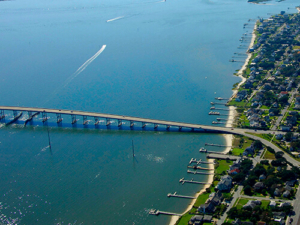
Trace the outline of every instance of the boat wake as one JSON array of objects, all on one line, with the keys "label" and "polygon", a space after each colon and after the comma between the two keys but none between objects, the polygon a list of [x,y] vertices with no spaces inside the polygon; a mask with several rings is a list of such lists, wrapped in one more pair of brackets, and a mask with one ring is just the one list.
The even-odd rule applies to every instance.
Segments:
[{"label": "boat wake", "polygon": [[67,79],[63,87],[65,87],[75,78],[82,72],[86,69],[86,67],[92,63],[105,49],[106,47],[106,45],[103,45],[99,51],[90,58],[76,70],[74,74]]},{"label": "boat wake", "polygon": [[111,19],[110,19],[105,22],[109,23],[107,22],[113,22],[113,21],[121,19],[125,17],[126,16],[122,16],[118,17],[115,18]]}]

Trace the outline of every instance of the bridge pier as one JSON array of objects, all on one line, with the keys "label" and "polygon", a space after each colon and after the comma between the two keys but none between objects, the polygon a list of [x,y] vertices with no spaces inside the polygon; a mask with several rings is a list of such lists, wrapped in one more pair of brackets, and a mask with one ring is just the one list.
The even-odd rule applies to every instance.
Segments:
[{"label": "bridge pier", "polygon": [[70,115],[72,116],[72,120],[71,124],[74,125],[77,123],[76,115]]},{"label": "bridge pier", "polygon": [[130,121],[130,128],[133,129],[134,127],[134,121]]},{"label": "bridge pier", "polygon": [[170,126],[168,125],[166,126],[166,130],[170,131],[168,130],[170,130]]},{"label": "bridge pier", "polygon": [[182,130],[182,126],[180,126],[178,128],[180,132]]},{"label": "bridge pier", "polygon": [[142,128],[144,129],[146,127],[146,123],[144,122],[142,122]]},{"label": "bridge pier", "polygon": [[57,114],[57,124],[63,123],[62,122],[61,114]]},{"label": "bridge pier", "polygon": [[42,122],[44,123],[48,120],[47,115],[47,113],[46,112],[42,112],[42,119],[43,117]]},{"label": "bridge pier", "polygon": [[106,118],[106,125],[107,127],[110,126],[111,123],[110,118]]},{"label": "bridge pier", "polygon": [[158,124],[154,124],[154,129],[157,130],[158,126]]},{"label": "bridge pier", "polygon": [[0,120],[6,119],[5,118],[4,110],[1,110],[0,113]]},{"label": "bridge pier", "polygon": [[88,123],[87,116],[83,116],[83,124],[84,126],[88,125]]},{"label": "bridge pier", "polygon": [[13,111],[14,118],[16,118],[18,115],[18,111],[14,110]]},{"label": "bridge pier", "polygon": [[95,121],[94,125],[97,126],[98,126],[100,122],[98,117],[94,117]]},{"label": "bridge pier", "polygon": [[120,119],[118,119],[118,127],[122,127],[122,120]]}]

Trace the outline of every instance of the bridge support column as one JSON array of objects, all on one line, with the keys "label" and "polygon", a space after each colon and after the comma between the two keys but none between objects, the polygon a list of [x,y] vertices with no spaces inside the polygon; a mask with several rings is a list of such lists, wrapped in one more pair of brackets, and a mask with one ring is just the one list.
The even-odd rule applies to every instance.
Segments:
[{"label": "bridge support column", "polygon": [[118,127],[122,127],[122,120],[120,119],[118,119]]},{"label": "bridge support column", "polygon": [[180,125],[178,129],[179,129],[180,132],[182,129],[182,127]]},{"label": "bridge support column", "polygon": [[106,118],[106,125],[107,127],[110,126],[111,123],[110,118]]},{"label": "bridge support column", "polygon": [[94,117],[95,121],[95,126],[98,126],[100,121],[99,122],[99,118],[98,117]]},{"label": "bridge support column", "polygon": [[47,115],[47,113],[46,112],[42,112],[42,119],[43,117],[42,122],[44,123],[48,120]]},{"label": "bridge support column", "polygon": [[170,130],[170,126],[168,124],[166,127],[166,130]]},{"label": "bridge support column", "polygon": [[85,127],[88,123],[87,116],[83,116],[83,124]]},{"label": "bridge support column", "polygon": [[72,125],[75,125],[77,122],[76,115],[71,115],[72,117],[72,123],[71,121]]},{"label": "bridge support column", "polygon": [[142,122],[142,127],[143,129],[146,128],[146,123],[144,122]]},{"label": "bridge support column", "polygon": [[28,111],[28,116],[29,118],[32,117],[32,112],[30,111]]},{"label": "bridge support column", "polygon": [[130,121],[130,128],[133,129],[134,125],[134,121]]},{"label": "bridge support column", "polygon": [[57,124],[63,123],[62,122],[61,114],[57,114]]},{"label": "bridge support column", "polygon": [[18,111],[14,110],[13,111],[14,118],[16,118],[18,114]]},{"label": "bridge support column", "polygon": [[191,128],[191,130],[193,133],[195,129],[193,128]]},{"label": "bridge support column", "polygon": [[4,110],[1,110],[0,113],[0,120],[6,119],[5,118]]},{"label": "bridge support column", "polygon": [[158,128],[158,124],[154,124],[154,129],[156,130]]}]

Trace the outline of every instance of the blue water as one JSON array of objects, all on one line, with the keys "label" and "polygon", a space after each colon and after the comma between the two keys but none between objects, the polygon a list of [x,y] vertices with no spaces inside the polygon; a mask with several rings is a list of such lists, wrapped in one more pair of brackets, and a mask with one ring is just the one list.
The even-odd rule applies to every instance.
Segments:
[{"label": "blue water", "polygon": [[[1,105],[32,106],[82,110],[204,124],[211,124],[212,117],[208,115],[210,103],[216,97],[230,97],[233,84],[240,80],[232,74],[242,65],[229,62],[234,52],[242,52],[246,49],[237,49],[241,35],[252,30],[242,26],[250,19],[266,18],[268,14],[282,11],[295,12],[296,0],[277,2],[272,1],[265,5],[254,5],[241,0],[211,1],[169,1],[163,2],[147,0],[81,1],[42,1],[30,0],[26,1],[2,1],[0,5],[0,50],[1,54],[0,81]],[[225,140],[221,135],[117,130],[73,128],[69,126],[50,129],[52,145],[52,156],[48,147],[47,129],[42,126],[40,116],[35,125],[24,128],[21,124],[0,128],[0,212],[7,217],[1,220],[6,224],[14,220],[16,224],[166,224],[170,219],[165,216],[149,216],[148,211],[152,208],[181,213],[190,202],[184,199],[169,199],[165,196],[170,192],[192,195],[201,189],[201,185],[180,185],[178,181],[182,177],[205,181],[207,177],[188,175],[186,166],[191,157],[206,158],[197,151],[207,142],[223,144]],[[108,47],[74,78],[74,73],[104,45]],[[132,159],[131,140],[134,140],[136,159]],[[64,123],[70,122],[70,118],[64,117]],[[106,20],[123,17],[110,22]],[[50,115],[50,120],[55,120],[54,115]],[[11,117],[11,112],[5,112]]]}]

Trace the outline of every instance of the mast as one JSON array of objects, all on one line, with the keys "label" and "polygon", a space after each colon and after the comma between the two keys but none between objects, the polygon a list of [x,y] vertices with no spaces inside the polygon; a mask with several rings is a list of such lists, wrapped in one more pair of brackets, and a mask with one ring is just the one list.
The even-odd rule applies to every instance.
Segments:
[{"label": "mast", "polygon": [[49,131],[49,127],[47,125],[48,138],[50,151],[50,152],[52,156],[52,151],[51,144]]},{"label": "mast", "polygon": [[133,155],[133,159],[135,157],[134,148],[134,144],[132,139],[132,147]]}]

